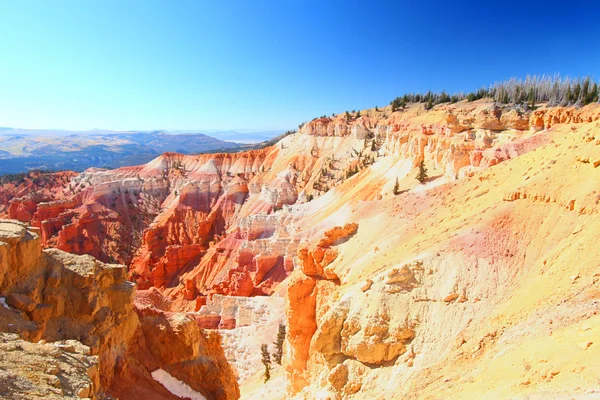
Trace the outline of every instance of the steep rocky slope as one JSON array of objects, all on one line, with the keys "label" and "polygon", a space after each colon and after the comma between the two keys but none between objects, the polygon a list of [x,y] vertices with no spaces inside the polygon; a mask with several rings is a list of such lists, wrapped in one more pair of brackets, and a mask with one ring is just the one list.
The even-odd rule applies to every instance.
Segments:
[{"label": "steep rocky slope", "polygon": [[[425,158],[432,179],[438,184],[465,176],[543,145],[547,137],[531,133],[561,123],[585,122],[599,117],[597,108],[542,108],[532,113],[495,107],[485,102],[463,103],[439,106],[427,113],[419,104],[393,113],[388,109],[364,111],[359,118],[339,116],[315,119],[303,125],[299,133],[288,136],[275,146],[243,153],[191,156],[167,153],[145,165],[109,170],[91,169],[74,178],[62,191],[62,200],[42,201],[31,195],[13,199],[5,213],[7,217],[28,221],[40,228],[44,245],[79,254],[89,254],[104,261],[117,261],[130,266],[131,277],[144,289],[155,286],[177,300],[178,309],[196,309],[210,293],[244,296],[271,294],[292,270],[299,240],[303,240],[302,224],[293,223],[304,216],[301,212],[290,213],[287,207],[320,196],[361,170],[373,171],[369,179],[378,179],[379,190],[354,191],[357,199],[370,200],[390,194],[394,178],[399,178],[403,191],[415,184],[409,171]],[[388,176],[380,177],[381,169],[386,169]]]},{"label": "steep rocky slope", "polygon": [[[3,336],[2,358],[3,374],[0,379],[11,381],[10,385],[1,387],[8,398],[22,398],[83,397],[102,398],[107,395],[125,398],[172,399],[176,397],[153,377],[152,373],[159,369],[190,386],[194,390],[210,399],[234,399],[240,397],[234,374],[225,358],[218,333],[202,331],[192,319],[185,316],[167,314],[144,302],[145,294],[140,294],[134,304],[134,285],[126,280],[125,266],[102,263],[87,255],[77,256],[54,249],[42,251],[39,231],[16,221],[0,220],[0,302],[0,331],[19,335]],[[32,366],[25,370],[18,364],[24,360]],[[39,344],[25,344],[16,337]]]},{"label": "steep rocky slope", "polygon": [[[77,176],[77,173],[70,171],[64,171],[53,173],[49,173],[38,171],[33,171],[26,174],[19,174],[4,176],[0,179],[0,211],[7,215],[12,214],[22,220],[30,220],[36,207],[35,203],[46,202],[61,199],[65,188],[73,177]],[[12,211],[7,210],[10,203],[14,207]],[[14,199],[18,199],[16,202],[10,202]]]},{"label": "steep rocky slope", "polygon": [[[390,108],[362,111],[360,117],[342,115],[310,121],[272,147],[243,153],[188,156],[168,153],[143,166],[106,170],[91,169],[73,178],[62,200],[37,203],[29,221],[40,228],[44,245],[129,263],[129,278],[138,284],[137,314],[146,330],[137,335],[140,351],[161,335],[148,327],[186,321],[179,331],[220,328],[227,358],[235,366],[244,397],[315,398],[503,398],[520,395],[549,398],[597,396],[598,353],[592,337],[598,333],[598,257],[593,240],[598,230],[598,167],[600,163],[600,107],[593,105],[581,108],[541,107],[533,111],[497,107],[484,100],[436,106],[428,112],[419,104],[392,113]],[[284,318],[288,324],[283,367],[271,384],[259,384],[259,343],[272,343],[274,327]],[[126,364],[127,368],[146,376],[158,363]],[[430,178],[421,185],[415,178],[419,163],[424,160]],[[9,211],[27,199],[13,199]],[[246,298],[270,295],[268,302]]]},{"label": "steep rocky slope", "polygon": [[[543,131],[522,139],[537,146],[519,157],[479,171],[468,169],[465,178],[439,185],[434,181],[401,194],[372,201],[355,201],[356,193],[382,190],[373,175],[388,172],[376,162],[371,171],[359,174],[316,201],[306,225],[329,229],[326,219],[359,224],[356,234],[343,243],[334,246],[325,268],[315,270],[313,259],[303,255],[328,253],[318,233],[307,251],[299,252],[300,267],[293,272],[287,291],[288,332],[285,357],[287,393],[280,398],[404,398],[427,399],[456,398],[596,398],[600,393],[597,339],[600,328],[599,308],[600,254],[595,242],[600,227],[598,186],[600,178],[600,124],[595,106],[581,112],[591,112],[596,117],[572,119],[570,124],[545,122]],[[241,389],[249,399],[271,389],[249,384]],[[522,146],[518,140],[509,144],[514,148]],[[340,211],[340,203],[349,207]]]}]

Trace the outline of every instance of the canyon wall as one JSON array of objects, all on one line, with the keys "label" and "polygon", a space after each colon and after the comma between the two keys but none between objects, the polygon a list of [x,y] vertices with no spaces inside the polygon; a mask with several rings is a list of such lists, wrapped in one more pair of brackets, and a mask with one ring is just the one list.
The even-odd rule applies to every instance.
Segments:
[{"label": "canyon wall", "polygon": [[[393,112],[389,107],[378,110],[365,110],[359,118],[341,115],[306,122],[298,133],[286,137],[274,146],[242,153],[191,155],[167,153],[145,165],[108,170],[92,168],[74,177],[63,172],[47,190],[54,195],[41,196],[25,189],[3,188],[6,217],[29,222],[40,229],[44,245],[77,254],[89,254],[106,262],[119,262],[130,266],[130,276],[143,290],[154,286],[179,301],[177,307],[192,310],[210,293],[243,296],[270,295],[291,272],[298,242],[302,237],[294,223],[298,216],[289,212],[287,207],[320,196],[345,181],[354,173],[368,169],[376,163],[393,172],[389,163],[394,163],[403,188],[410,188],[410,171],[424,159],[432,177],[448,181],[473,174],[477,171],[532,150],[546,143],[547,137],[533,133],[560,124],[589,122],[598,118],[598,107],[574,108],[542,108],[532,112],[516,109],[503,109],[483,102],[440,105],[427,113],[420,104]],[[355,194],[366,200],[387,195],[391,188],[386,176],[385,188]]]},{"label": "canyon wall", "polygon": [[[160,370],[187,383],[195,373],[211,376],[234,365],[214,387],[197,382],[194,391],[235,399],[237,383],[253,385],[260,373],[257,356],[261,343],[272,343],[274,337],[260,328],[286,320],[287,329],[282,376],[287,392],[268,386],[245,386],[244,396],[283,398],[417,398],[510,396],[593,396],[597,392],[594,336],[600,328],[596,313],[598,282],[594,233],[598,231],[599,106],[591,105],[579,109],[541,106],[533,112],[478,101],[440,105],[427,112],[420,103],[392,113],[389,107],[361,112],[361,117],[340,115],[312,120],[271,147],[244,153],[189,155],[167,153],[145,165],[112,170],[90,169],[74,177],[57,198],[39,202],[28,193],[10,200],[4,215],[30,222],[43,245],[128,264],[128,272],[118,279],[135,281],[139,290],[128,314],[134,329],[127,329],[125,357],[115,367],[127,377],[122,384],[104,383],[125,396],[131,382],[139,381],[167,396],[150,373]],[[61,252],[21,250],[23,262],[15,271],[37,264],[37,253],[56,259]],[[203,353],[215,362],[197,369],[185,369]],[[415,178],[421,160],[425,163],[429,177],[421,184]],[[184,342],[168,356],[165,341]],[[46,329],[38,327],[27,334],[34,338]],[[190,342],[201,343],[202,351],[185,346]],[[94,343],[80,338],[94,353]]]},{"label": "canyon wall", "polygon": [[[2,359],[2,364],[19,378],[10,385],[15,396],[51,395],[102,398],[106,395],[128,398],[171,399],[178,398],[153,378],[152,373],[160,368],[209,399],[235,399],[240,396],[234,373],[227,361],[221,345],[221,338],[217,332],[207,332],[199,328],[193,319],[179,315],[170,315],[138,301],[134,302],[135,286],[126,280],[127,272],[125,266],[103,263],[87,255],[73,255],[56,249],[42,250],[39,228],[29,228],[21,222],[10,220],[0,220],[0,315],[0,332],[6,332],[0,341],[8,355]],[[28,372],[18,366],[26,359],[34,369]],[[26,345],[23,340],[36,343]],[[45,365],[45,370],[36,371]]]},{"label": "canyon wall", "polygon": [[[329,220],[357,225],[356,233],[339,244],[330,240],[334,232],[344,232],[342,225],[313,236],[298,252],[299,264],[288,283],[286,305],[288,331],[284,361],[287,393],[283,398],[403,398],[414,399],[461,398],[507,398],[526,396],[533,398],[594,398],[600,391],[595,375],[599,372],[594,337],[600,331],[598,249],[594,243],[600,227],[598,185],[600,181],[600,124],[596,106],[590,118],[570,118],[571,123],[545,125],[544,130],[525,140],[538,143],[533,149],[490,168],[475,170],[459,180],[440,185],[430,182],[393,197],[355,203],[348,212],[338,205],[348,204],[347,192],[378,190],[366,172],[344,183],[327,197],[339,207],[316,211],[311,221]],[[262,389],[251,390],[246,398],[258,398]]]}]

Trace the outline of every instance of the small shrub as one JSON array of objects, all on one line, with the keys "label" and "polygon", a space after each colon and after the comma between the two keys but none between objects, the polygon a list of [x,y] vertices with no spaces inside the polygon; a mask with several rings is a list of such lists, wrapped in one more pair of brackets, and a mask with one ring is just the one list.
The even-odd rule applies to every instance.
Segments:
[{"label": "small shrub", "polygon": [[394,195],[398,195],[400,192],[399,181],[397,177],[395,183],[395,184],[393,188],[393,193]]},{"label": "small shrub", "polygon": [[265,370],[264,376],[265,380],[264,381],[265,383],[269,381],[271,376],[270,374],[271,368],[271,360],[267,344],[262,344],[261,347],[261,360],[264,366]]},{"label": "small shrub", "polygon": [[274,343],[276,350],[273,356],[274,361],[280,365],[281,365],[282,361],[283,349],[284,340],[285,342],[286,329],[285,325],[280,323],[276,340]]},{"label": "small shrub", "polygon": [[422,184],[424,184],[426,181],[428,176],[427,175],[427,170],[425,167],[424,159],[423,161],[422,159],[419,165],[419,171],[416,177],[417,180]]}]

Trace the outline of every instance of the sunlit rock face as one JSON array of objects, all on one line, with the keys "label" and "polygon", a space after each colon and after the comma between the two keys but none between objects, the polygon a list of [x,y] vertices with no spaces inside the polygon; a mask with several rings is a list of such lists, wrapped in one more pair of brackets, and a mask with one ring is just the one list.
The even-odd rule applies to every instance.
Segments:
[{"label": "sunlit rock face", "polygon": [[[189,156],[167,153],[145,165],[108,171],[92,169],[73,177],[62,195],[44,202],[26,194],[11,200],[8,209],[38,228],[24,243],[18,273],[5,275],[6,286],[15,284],[18,274],[35,267],[38,252],[29,242],[128,263],[127,277],[139,287],[133,311],[138,324],[126,331],[141,344],[128,348],[122,370],[159,391],[164,389],[146,372],[166,363],[174,366],[163,370],[184,382],[200,370],[178,370],[183,364],[196,362],[203,355],[186,344],[174,350],[172,360],[163,343],[175,340],[203,342],[214,362],[202,372],[211,376],[218,368],[232,368],[215,387],[197,383],[196,392],[236,395],[237,381],[258,393],[255,383],[261,373],[258,350],[263,342],[272,345],[280,321],[287,326],[282,367],[276,367],[278,390],[263,386],[275,398],[462,398],[537,396],[578,396],[597,388],[597,351],[593,341],[599,325],[594,311],[596,294],[598,185],[600,110],[596,104],[581,108],[543,107],[527,112],[479,101],[440,105],[427,112],[418,104],[392,113],[389,107],[361,112],[360,117],[342,115],[310,121],[271,147],[244,153]],[[38,306],[15,293],[8,302],[32,314]],[[415,179],[422,161],[428,172],[422,184]],[[156,329],[174,329],[174,337]],[[155,352],[143,353],[147,343]]]},{"label": "sunlit rock face", "polygon": [[[38,396],[66,396],[88,398],[103,398],[107,395],[126,399],[143,392],[156,399],[171,399],[178,398],[150,377],[150,373],[159,367],[208,397],[222,399],[235,399],[240,396],[234,373],[226,359],[218,333],[202,331],[193,319],[181,314],[172,315],[146,301],[143,293],[134,301],[135,293],[134,284],[127,281],[126,266],[103,263],[88,255],[73,255],[57,249],[42,250],[40,231],[16,220],[0,220],[0,332],[8,332],[14,335],[0,334],[0,348],[7,352],[0,362],[4,371],[10,371],[11,377],[0,389],[0,394],[22,398]],[[24,361],[28,363],[28,370],[22,367]],[[7,376],[0,376],[0,381],[5,381]]]},{"label": "sunlit rock face", "polygon": [[88,254],[107,262],[120,262],[130,266],[130,277],[142,288],[156,287],[173,297],[192,302],[198,297],[213,293],[247,296],[270,294],[290,274],[299,236],[292,225],[297,216],[290,215],[286,207],[321,195],[346,180],[350,170],[368,170],[376,160],[399,162],[405,160],[414,168],[424,159],[432,172],[449,180],[464,177],[544,145],[547,137],[530,133],[559,124],[591,122],[598,118],[598,111],[591,108],[542,108],[529,113],[515,109],[504,109],[485,103],[475,102],[438,106],[428,113],[419,104],[392,113],[389,107],[378,111],[366,110],[357,118],[343,114],[306,122],[297,134],[286,137],[276,145],[260,150],[228,154],[209,154],[194,156],[167,153],[144,165],[108,170],[92,168],[80,174],[58,173],[42,181],[33,179],[21,185],[6,185],[1,191],[6,216],[28,222],[40,228],[43,245],[78,254]]}]

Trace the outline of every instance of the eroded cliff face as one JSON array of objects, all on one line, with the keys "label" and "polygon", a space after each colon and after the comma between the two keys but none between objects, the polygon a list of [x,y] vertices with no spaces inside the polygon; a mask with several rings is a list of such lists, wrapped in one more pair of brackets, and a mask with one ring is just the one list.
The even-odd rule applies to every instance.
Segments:
[{"label": "eroded cliff face", "polygon": [[[194,320],[183,315],[173,316],[139,302],[134,304],[135,286],[126,280],[127,274],[126,267],[114,264],[105,264],[88,255],[77,256],[56,249],[42,250],[39,228],[29,228],[19,221],[0,220],[0,298],[3,305],[0,309],[0,331],[18,335],[4,338],[4,351],[11,352],[1,363],[18,378],[8,386],[12,398],[29,398],[33,396],[101,397],[107,395],[125,398],[138,398],[142,392],[148,399],[166,399],[177,398],[152,377],[151,373],[160,368],[208,398],[219,399],[234,399],[240,397],[234,374],[225,357],[218,333],[202,331]],[[17,365],[21,357],[32,362],[34,369],[26,371]],[[39,344],[22,344],[17,338]]]},{"label": "eroded cliff face", "polygon": [[[16,174],[12,180],[8,179],[0,185],[0,208],[1,212],[6,212],[10,204],[14,208],[10,213],[19,217],[18,219],[27,220],[31,219],[36,203],[61,199],[65,188],[73,177],[77,176],[76,172],[68,171],[64,171],[53,173],[46,173],[37,171],[33,171],[23,176]],[[11,200],[20,198],[23,197],[30,197],[29,201],[25,199],[11,203]]]},{"label": "eroded cliff face", "polygon": [[25,192],[9,202],[5,215],[39,226],[44,245],[79,254],[89,254],[104,261],[123,263],[130,266],[130,276],[143,290],[154,286],[177,301],[177,308],[191,310],[207,295],[213,293],[240,296],[270,295],[291,272],[299,241],[303,240],[302,225],[293,223],[303,214],[290,213],[287,207],[321,195],[344,182],[355,172],[367,170],[380,189],[356,192],[358,199],[369,200],[384,197],[392,190],[388,174],[395,174],[406,191],[412,183],[411,170],[424,159],[432,177],[439,183],[471,175],[480,170],[527,152],[547,143],[547,136],[533,133],[559,124],[588,122],[598,119],[598,107],[574,108],[542,108],[532,112],[498,108],[486,102],[462,103],[439,106],[428,112],[419,104],[394,112],[387,107],[379,111],[365,110],[359,118],[339,116],[315,119],[303,125],[299,133],[287,137],[275,146],[243,153],[190,156],[167,153],[145,165],[111,170],[90,169],[74,178],[60,190],[58,183],[52,187],[54,199]]},{"label": "eroded cliff face", "polygon": [[[354,204],[349,211],[316,210],[308,224],[327,220],[359,224],[355,235],[343,242],[331,245],[328,252],[318,246],[328,243],[334,229],[315,236],[298,254],[299,266],[288,283],[286,307],[288,327],[285,362],[288,398],[402,398],[426,399],[449,398],[506,398],[518,396],[537,398],[592,398],[600,393],[600,387],[594,377],[599,371],[594,336],[600,332],[598,250],[594,243],[600,228],[598,186],[600,182],[600,125],[594,107],[591,119],[574,118],[575,124],[551,125],[527,140],[541,143],[536,149],[443,185],[431,182],[382,200],[352,203],[346,194],[354,190],[373,191],[372,178],[364,172],[327,194],[329,203]],[[322,258],[325,266],[315,267]]]},{"label": "eroded cliff face", "polygon": [[[416,104],[398,112],[365,110],[359,119],[340,116],[313,120],[272,147],[247,153],[189,156],[166,154],[145,165],[114,170],[89,170],[72,179],[73,193],[58,201],[35,204],[32,223],[40,227],[44,244],[129,261],[129,278],[139,285],[137,318],[154,326],[176,326],[177,340],[202,342],[212,358],[221,360],[221,349],[202,329],[220,329],[226,356],[234,366],[247,398],[357,398],[460,398],[529,396],[595,395],[598,353],[593,338],[600,328],[596,314],[598,279],[594,235],[598,230],[599,107],[595,104],[580,109],[543,106],[532,112],[498,108],[484,101],[436,106],[431,112]],[[188,364],[188,348],[169,359],[135,353],[163,334],[146,326],[131,334],[141,344],[121,367],[158,390],[148,371],[167,360],[169,374],[189,378],[179,367]],[[267,323],[274,326],[284,319],[288,322],[283,369],[270,386],[255,384],[260,375],[256,349],[274,339],[258,327]],[[414,178],[422,159],[430,176],[422,185]],[[270,295],[269,303],[246,298]],[[199,385],[194,389],[203,392],[219,389]],[[238,387],[225,380],[219,387]],[[572,347],[573,337],[583,344]]]}]

